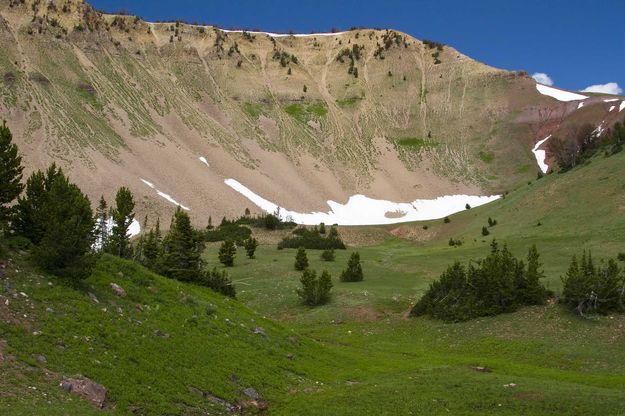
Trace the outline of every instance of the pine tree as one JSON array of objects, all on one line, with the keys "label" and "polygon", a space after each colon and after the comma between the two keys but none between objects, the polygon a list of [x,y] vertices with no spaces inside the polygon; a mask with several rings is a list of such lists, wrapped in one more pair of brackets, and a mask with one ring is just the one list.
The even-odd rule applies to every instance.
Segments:
[{"label": "pine tree", "polygon": [[482,229],[482,236],[488,236],[490,233],[487,227],[485,226],[483,226]]},{"label": "pine tree", "polygon": [[244,240],[244,247],[248,258],[253,259],[255,258],[255,252],[258,245],[258,243],[256,239],[250,236],[248,239]]},{"label": "pine tree", "polygon": [[333,248],[331,248],[323,251],[321,255],[321,259],[324,261],[331,262],[335,260],[335,252]]},{"label": "pine tree", "polygon": [[43,222],[36,227],[41,232],[36,246],[33,250],[33,259],[38,266],[51,273],[76,280],[88,276],[94,263],[94,259],[90,251],[95,239],[94,232],[95,221],[89,200],[76,185],[70,183],[60,169],[54,176],[53,180],[48,189],[43,195],[41,204],[34,204],[37,210],[32,217]]},{"label": "pine tree", "polygon": [[201,260],[201,253],[203,249],[203,245],[191,224],[188,214],[178,207],[173,218],[171,228],[163,240],[162,247],[162,264],[160,267],[164,275],[171,278],[182,281],[196,281],[200,280],[200,273],[202,265]]},{"label": "pine tree", "polygon": [[159,271],[158,261],[161,257],[162,247],[162,239],[160,229],[160,219],[157,220],[155,228],[150,230],[144,241],[141,261],[143,265],[152,270]]},{"label": "pine tree", "polygon": [[210,216],[209,215],[208,222],[206,229],[208,230],[212,230],[214,227],[212,223],[212,217]]},{"label": "pine tree", "polygon": [[97,251],[103,250],[106,246],[108,241],[109,233],[109,226],[108,209],[107,204],[103,196],[101,196],[98,207],[96,210],[96,219],[95,242],[94,246]]},{"label": "pine tree", "polygon": [[[580,267],[575,256],[573,257],[568,270],[566,274],[563,278],[562,302],[572,308],[576,309],[578,313],[582,315],[591,308],[592,292],[591,282],[588,278],[587,274]],[[587,266],[587,262],[585,252],[582,261],[583,265]]]},{"label": "pine tree", "polygon": [[332,287],[331,277],[329,273],[324,270],[318,279],[316,271],[309,269],[304,270],[300,280],[302,287],[296,291],[298,295],[306,305],[313,306],[321,305],[327,303],[330,297],[330,291]]},{"label": "pine tree", "polygon": [[209,288],[217,292],[229,297],[234,298],[236,297],[236,290],[230,278],[225,270],[219,271],[215,268],[211,270],[204,270],[202,273],[202,277],[200,283]]},{"label": "pine tree", "polygon": [[234,261],[236,254],[236,247],[234,241],[228,240],[222,243],[218,254],[219,260],[222,264],[227,267],[231,267],[234,265]]},{"label": "pine tree", "polygon": [[28,238],[34,245],[39,244],[44,235],[44,229],[47,219],[42,215],[46,204],[51,187],[57,178],[63,175],[61,170],[57,168],[53,163],[45,172],[39,171],[34,172],[27,180],[25,195],[18,198],[16,210],[16,214],[12,222],[13,229],[16,234]]},{"label": "pine tree", "polygon": [[319,234],[323,234],[322,235],[326,234],[326,230],[325,223],[321,222],[319,225]]},{"label": "pine tree", "polygon": [[21,164],[21,157],[18,152],[17,146],[12,142],[12,134],[4,121],[0,129],[0,232],[6,227],[14,208],[9,206],[21,193],[24,187],[21,182],[23,168]]},{"label": "pine tree", "polygon": [[308,268],[309,264],[306,253],[304,247],[299,247],[296,254],[294,266],[295,270],[300,271],[302,271]]},{"label": "pine tree", "polygon": [[117,191],[116,198],[116,207],[111,211],[112,227],[111,233],[109,239],[108,251],[112,254],[124,258],[130,257],[131,253],[130,238],[128,234],[128,230],[134,219],[134,212],[135,203],[131,192],[127,187],[122,187]]},{"label": "pine tree", "polygon": [[355,282],[362,281],[364,277],[363,274],[362,267],[360,263],[360,256],[358,252],[352,253],[348,262],[347,268],[341,273],[340,280],[344,282]]},{"label": "pine tree", "polygon": [[540,279],[544,278],[544,273],[541,269],[541,263],[538,261],[540,256],[535,245],[532,245],[528,251],[527,260],[527,269],[525,273],[525,287],[521,288],[517,288],[518,292],[518,296],[521,302],[526,305],[542,305],[546,303],[548,296],[548,294],[545,288],[540,281]]}]

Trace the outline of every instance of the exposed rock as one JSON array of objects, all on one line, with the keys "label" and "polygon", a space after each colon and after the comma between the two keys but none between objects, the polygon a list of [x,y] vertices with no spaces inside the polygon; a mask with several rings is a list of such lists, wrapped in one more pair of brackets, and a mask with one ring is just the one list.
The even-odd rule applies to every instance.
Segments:
[{"label": "exposed rock", "polygon": [[256,334],[264,336],[267,336],[265,330],[261,327],[256,327],[253,329],[253,333]]},{"label": "exposed rock", "polygon": [[99,300],[97,299],[96,295],[91,292],[89,292],[88,295],[89,297],[94,303],[99,304]]},{"label": "exposed rock", "polygon": [[287,359],[292,360],[294,359],[294,355],[292,353],[288,353],[287,355]]},{"label": "exposed rock", "polygon": [[168,338],[171,336],[167,333],[165,333],[157,329],[157,330],[154,331],[154,336],[167,339]]},{"label": "exposed rock", "polygon": [[187,386],[190,392],[199,396],[215,404],[223,406],[227,411],[232,412],[237,412],[241,410],[240,406],[218,397],[212,394],[192,386]]},{"label": "exposed rock", "polygon": [[44,364],[47,363],[47,358],[43,355],[37,355],[37,358],[36,356],[37,361]]},{"label": "exposed rock", "polygon": [[508,383],[510,384],[506,384],[505,383],[504,388],[513,388],[517,386],[515,383]]},{"label": "exposed rock", "polygon": [[110,285],[112,290],[113,290],[114,294],[120,297],[125,297],[126,295],[126,293],[124,289],[120,286],[115,283],[111,283]]},{"label": "exposed rock", "polygon": [[253,388],[250,387],[243,390],[243,394],[250,398],[254,400],[260,400],[261,398],[260,394]]},{"label": "exposed rock", "polygon": [[492,369],[488,368],[489,367],[479,366],[475,366],[471,368],[477,372],[481,372],[488,373],[492,372]]},{"label": "exposed rock", "polygon": [[107,391],[105,387],[85,377],[73,378],[63,380],[60,385],[64,390],[77,395],[88,401],[98,408],[103,408],[106,398]]}]

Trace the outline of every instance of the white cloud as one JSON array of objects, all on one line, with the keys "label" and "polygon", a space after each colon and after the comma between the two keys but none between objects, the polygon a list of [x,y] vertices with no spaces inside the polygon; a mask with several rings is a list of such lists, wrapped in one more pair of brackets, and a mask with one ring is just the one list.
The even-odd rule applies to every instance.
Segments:
[{"label": "white cloud", "polygon": [[623,92],[622,88],[615,82],[608,82],[610,83],[603,84],[591,85],[580,91],[583,92],[587,92],[602,93],[616,95],[622,94]]},{"label": "white cloud", "polygon": [[551,86],[554,84],[552,78],[551,80],[550,76],[545,73],[533,73],[532,78],[537,82],[544,85]]}]

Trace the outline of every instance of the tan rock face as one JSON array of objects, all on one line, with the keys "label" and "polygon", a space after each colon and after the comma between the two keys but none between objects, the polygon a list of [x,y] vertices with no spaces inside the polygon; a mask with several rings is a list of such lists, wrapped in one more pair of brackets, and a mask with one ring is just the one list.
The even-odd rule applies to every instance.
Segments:
[{"label": "tan rock face", "polygon": [[67,391],[77,395],[93,404],[96,408],[103,408],[105,403],[107,391],[105,387],[85,377],[81,378],[71,378],[63,380],[61,387]]},{"label": "tan rock face", "polygon": [[[537,93],[533,81],[525,75],[498,70],[470,59],[447,45],[439,51],[401,32],[362,29],[329,36],[273,37],[262,34],[227,33],[212,27],[145,22],[130,16],[101,15],[78,0],[43,2],[28,1],[9,7],[5,0],[0,3],[0,117],[7,119],[29,170],[41,169],[56,160],[95,203],[102,194],[111,202],[118,186],[128,186],[138,199],[137,219],[146,215],[168,217],[175,209],[172,199],[188,208],[196,225],[205,225],[208,217],[241,215],[246,207],[257,213],[258,208],[224,184],[224,179],[233,177],[266,199],[295,211],[327,210],[327,199],[343,203],[354,193],[400,202],[455,193],[476,194],[500,192],[535,176],[536,167],[530,149],[545,129],[556,129],[569,114],[554,100]],[[542,117],[520,117],[531,110]]]}]

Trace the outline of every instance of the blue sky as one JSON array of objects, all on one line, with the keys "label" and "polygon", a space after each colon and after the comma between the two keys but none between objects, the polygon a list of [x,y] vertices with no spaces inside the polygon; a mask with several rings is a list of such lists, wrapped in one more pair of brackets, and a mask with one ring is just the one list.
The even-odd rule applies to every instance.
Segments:
[{"label": "blue sky", "polygon": [[621,0],[518,0],[514,1],[494,0],[429,0],[362,1],[352,0],[337,1],[323,0],[238,0],[223,1],[203,0],[157,0],[141,1],[119,0],[90,0],[93,6],[110,12],[124,9],[147,20],[182,19],[220,25],[226,28],[234,27],[259,28],[265,31],[308,33],[312,31],[327,31],[333,27],[344,29],[355,26],[391,28],[403,31],[420,39],[431,39],[449,44],[470,57],[499,68],[526,70],[531,74],[546,73],[557,87],[580,90],[590,85],[615,83],[625,89],[625,1]]}]

